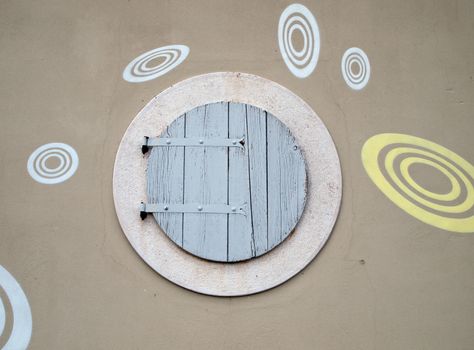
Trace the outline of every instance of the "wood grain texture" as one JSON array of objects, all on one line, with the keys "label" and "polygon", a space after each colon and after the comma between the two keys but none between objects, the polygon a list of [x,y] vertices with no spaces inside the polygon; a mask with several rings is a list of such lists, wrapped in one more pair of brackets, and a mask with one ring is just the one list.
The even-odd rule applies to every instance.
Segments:
[{"label": "wood grain texture", "polygon": [[150,203],[160,203],[200,205],[226,205],[244,207],[247,215],[221,213],[155,213],[154,217],[168,236],[185,250],[197,256],[214,261],[233,262],[245,260],[262,255],[282,242],[293,230],[303,212],[306,196],[306,171],[303,156],[288,128],[272,115],[256,107],[238,103],[221,102],[198,107],[177,119],[160,137],[209,138],[228,140],[244,138],[244,147],[197,146],[169,147],[163,145],[154,147],[148,165],[148,194]]},{"label": "wood grain texture", "polygon": [[267,251],[267,166],[266,162],[267,158],[267,145],[266,132],[267,116],[266,112],[256,107],[247,105],[246,108],[246,126],[248,158],[249,169],[248,173],[251,202],[250,201],[251,213],[250,217],[253,235],[252,237],[255,255],[261,255]]},{"label": "wood grain texture", "polygon": [[[184,147],[153,147],[148,162],[147,190],[148,202],[153,204],[156,203],[168,203],[175,204],[184,202],[183,180],[184,154]],[[174,242],[181,246],[182,244],[183,228],[182,224],[183,214],[177,213],[153,213],[154,217],[161,227]],[[185,119],[184,115],[178,118],[171,124],[167,128],[161,137],[184,137],[184,129]]]},{"label": "wood grain texture", "polygon": [[268,182],[268,234],[267,238],[268,242],[268,248],[271,249],[281,241],[282,235],[281,210],[282,206],[280,192],[281,194],[281,163],[280,156],[281,134],[277,120],[272,118],[267,118],[267,154]]},{"label": "wood grain texture", "polygon": [[[246,259],[255,256],[255,245],[253,239],[253,233],[251,223],[251,212],[245,216],[235,215],[229,215],[228,240],[228,261],[237,261]],[[241,149],[229,149],[229,202],[241,202],[246,204],[248,211],[250,200],[250,191],[248,177],[248,146]],[[242,104],[230,103],[229,108],[229,137],[240,137],[246,135],[246,106]],[[247,135],[244,140],[246,146],[248,143]]]},{"label": "wood grain texture", "polygon": [[[228,198],[227,194],[228,168],[228,149],[224,147],[185,147],[185,170],[184,193],[185,203],[208,204],[227,204]],[[183,248],[188,251],[201,257],[213,260],[227,261],[227,215],[221,214],[201,214],[185,213],[184,221]],[[186,137],[228,138],[228,103],[216,103],[197,108],[186,114]]]}]

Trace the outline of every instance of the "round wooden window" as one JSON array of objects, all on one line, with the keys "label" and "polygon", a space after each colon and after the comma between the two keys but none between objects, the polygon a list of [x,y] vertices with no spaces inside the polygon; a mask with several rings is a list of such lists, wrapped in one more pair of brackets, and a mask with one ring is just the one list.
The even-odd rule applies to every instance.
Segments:
[{"label": "round wooden window", "polygon": [[248,104],[221,102],[200,106],[176,118],[158,138],[147,138],[146,147],[151,148],[147,170],[147,197],[146,212],[151,212],[162,229],[172,241],[189,253],[208,260],[223,262],[234,262],[248,259],[262,255],[281,243],[294,229],[303,212],[306,196],[306,174],[304,158],[288,128],[274,116],[263,110]]}]

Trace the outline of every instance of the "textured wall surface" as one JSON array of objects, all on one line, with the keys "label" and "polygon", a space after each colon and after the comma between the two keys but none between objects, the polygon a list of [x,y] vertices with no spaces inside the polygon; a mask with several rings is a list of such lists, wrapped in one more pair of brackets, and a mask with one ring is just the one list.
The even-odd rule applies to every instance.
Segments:
[{"label": "textured wall surface", "polygon": [[[441,144],[474,164],[473,118],[474,86],[474,1],[394,1],[382,0],[340,1],[303,1],[317,20],[321,41],[318,64],[310,76],[300,80],[289,71],[280,53],[277,34],[280,15],[291,1],[40,1],[5,0],[0,3],[0,263],[21,285],[31,308],[32,322],[31,349],[456,349],[474,349],[474,234],[445,231],[417,220],[392,203],[369,179],[360,158],[364,141],[378,133],[398,133],[414,135]],[[343,198],[339,219],[325,247],[305,270],[279,287],[257,295],[234,298],[215,298],[194,293],[172,284],[148,267],[132,248],[119,226],[112,199],[112,174],[116,150],[129,123],[152,97],[185,78],[214,71],[239,71],[259,75],[283,85],[305,100],[325,123],[338,149],[343,174]],[[34,181],[27,171],[28,158],[36,148],[54,142],[69,144],[78,153],[79,165],[74,175],[62,183],[48,185]],[[141,83],[130,83],[122,78],[123,69],[137,56],[155,48],[178,44],[189,46],[189,54],[180,65],[158,78]],[[358,92],[347,86],[341,74],[341,57],[348,47],[361,47],[370,59],[371,73],[369,84]],[[413,178],[442,193],[447,186],[432,168],[417,168]],[[0,346],[4,345],[15,326],[8,294],[0,287],[6,318]]]}]

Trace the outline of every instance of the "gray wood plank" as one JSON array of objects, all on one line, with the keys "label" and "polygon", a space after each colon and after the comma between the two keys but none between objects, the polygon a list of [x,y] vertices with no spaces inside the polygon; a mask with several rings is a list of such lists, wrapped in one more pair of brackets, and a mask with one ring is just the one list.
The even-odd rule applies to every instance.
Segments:
[{"label": "gray wood plank", "polygon": [[[227,204],[228,198],[228,190],[227,186],[228,176],[228,147],[185,147],[185,170],[184,193],[185,203],[220,204]],[[222,261],[227,261],[227,214],[197,214],[185,213],[184,218],[183,248],[194,254],[211,260]],[[228,137],[228,103],[216,103],[197,108],[186,114],[186,137]]]},{"label": "gray wood plank", "polygon": [[268,191],[268,249],[271,249],[281,242],[282,238],[282,217],[281,212],[282,208],[280,192],[282,191],[281,170],[282,165],[280,157],[282,138],[282,134],[279,122],[276,118],[272,118],[270,114],[268,114],[267,121],[267,157]]},{"label": "gray wood plank", "polygon": [[286,128],[282,123],[280,129],[281,130],[280,159],[281,170],[280,187],[281,219],[282,241],[291,233],[298,220],[298,193],[302,191],[298,189],[299,186],[298,181],[299,181],[298,172],[300,161],[300,152],[296,145],[295,141],[288,128]]},{"label": "gray wood plank", "polygon": [[297,204],[298,208],[297,215],[297,220],[299,221],[303,213],[306,202],[307,197],[307,186],[306,169],[306,165],[303,154],[302,154],[300,149],[297,155],[298,159],[297,160],[297,178],[298,176],[297,185],[298,192],[297,195]]},{"label": "gray wood plank", "polygon": [[251,214],[251,223],[253,234],[252,238],[256,255],[261,255],[267,251],[267,155],[267,145],[266,130],[267,119],[266,112],[254,106],[247,105],[246,109],[247,111],[247,143],[250,177]]},{"label": "gray wood plank", "polygon": [[[244,260],[255,256],[255,244],[253,238],[251,222],[252,213],[249,211],[250,199],[249,180],[248,143],[248,139],[246,136],[244,148],[240,149],[233,148],[229,149],[229,203],[246,203],[248,213],[246,216],[236,215],[229,215],[228,236],[228,261],[235,261]],[[246,108],[245,104],[229,103],[229,137],[241,137],[247,134],[246,129]]]},{"label": "gray wood plank", "polygon": [[[149,203],[169,203],[174,204],[179,203],[183,203],[183,179],[184,157],[184,147],[174,147],[170,148],[164,147],[153,147],[148,162],[148,177],[147,194]],[[183,214],[177,213],[153,213],[154,217],[164,232],[178,245],[182,246],[182,222]],[[184,115],[174,121],[164,132],[160,137],[184,137],[184,126],[185,120]]]},{"label": "gray wood plank", "polygon": [[267,135],[268,139],[269,205],[269,234],[268,238],[269,242],[268,248],[270,249],[277,245],[287,237],[294,229],[302,213],[306,198],[306,175],[304,159],[301,152],[288,128],[275,117],[268,113],[267,123],[268,127]]}]

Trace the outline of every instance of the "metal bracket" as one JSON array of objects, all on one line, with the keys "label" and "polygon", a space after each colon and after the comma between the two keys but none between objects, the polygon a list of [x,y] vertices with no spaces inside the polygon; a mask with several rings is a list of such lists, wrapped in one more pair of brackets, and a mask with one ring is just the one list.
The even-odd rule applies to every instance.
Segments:
[{"label": "metal bracket", "polygon": [[140,216],[143,220],[146,218],[148,213],[203,213],[226,214],[237,214],[246,215],[246,204],[234,205],[219,204],[215,205],[205,205],[189,203],[185,204],[172,204],[162,203],[146,204],[142,202],[140,208]]},{"label": "metal bracket", "polygon": [[233,139],[229,138],[166,138],[158,137],[152,138],[145,136],[142,146],[142,154],[148,153],[149,147],[177,147],[182,146],[205,147],[236,147],[243,148],[245,143],[245,137]]}]

